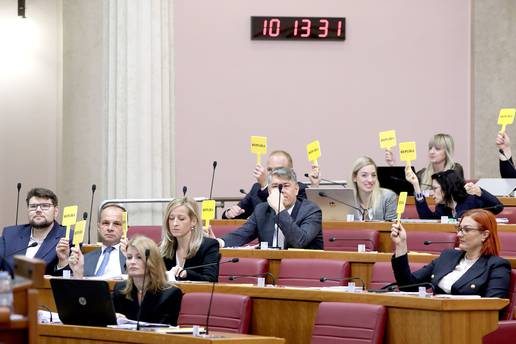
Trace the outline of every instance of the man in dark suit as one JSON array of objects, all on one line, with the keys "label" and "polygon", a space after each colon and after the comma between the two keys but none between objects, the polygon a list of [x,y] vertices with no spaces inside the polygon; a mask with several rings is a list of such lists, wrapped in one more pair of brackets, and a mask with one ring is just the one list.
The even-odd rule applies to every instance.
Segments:
[{"label": "man in dark suit", "polygon": [[[322,223],[322,213],[320,208],[309,200],[297,198],[299,187],[294,170],[288,168],[278,168],[269,173],[268,181],[269,195],[266,202],[259,204],[247,222],[241,227],[235,231],[227,234],[218,240],[221,247],[240,246],[258,238],[260,242],[268,242],[269,246],[285,248],[294,247],[294,248],[323,249]],[[279,190],[278,185],[282,185],[281,196]],[[280,229],[276,231],[276,221]]]},{"label": "man in dark suit", "polygon": [[[235,218],[242,219],[247,219],[254,211],[257,205],[261,203],[266,202],[269,195],[269,191],[267,186],[267,175],[274,169],[282,167],[285,168],[293,168],[293,162],[289,152],[278,150],[270,153],[270,154],[267,160],[267,168],[258,163],[252,173],[257,181],[243,199],[237,204],[225,210],[222,215],[222,219],[231,219]],[[299,191],[297,197],[300,198],[306,199],[306,185],[302,183],[299,183]],[[312,182],[319,179],[312,179],[312,173],[310,173],[310,178]]]},{"label": "man in dark suit", "polygon": [[[6,227],[3,231],[3,235],[0,239],[0,257],[6,258],[0,261],[0,267],[7,270],[12,271],[14,264],[13,255],[24,255],[31,258],[38,258],[46,261],[46,274],[56,274],[56,270],[65,266],[67,262],[66,256],[56,254],[56,247],[61,238],[65,236],[66,228],[57,223],[56,220],[59,214],[58,199],[53,191],[43,188],[33,188],[28,192],[26,200],[28,211],[29,224]],[[64,255],[69,249],[69,244],[62,248]],[[32,243],[36,243],[36,246],[28,248]]]},{"label": "man in dark suit", "polygon": [[126,262],[125,253],[126,239],[122,238],[123,232],[122,226],[123,212],[126,211],[124,207],[118,204],[108,204],[101,208],[98,218],[97,227],[100,238],[101,238],[102,246],[91,252],[83,256],[79,248],[73,247],[69,260],[69,265],[73,272],[74,277],[92,276],[96,276],[108,278],[118,277],[127,272],[125,266]]}]

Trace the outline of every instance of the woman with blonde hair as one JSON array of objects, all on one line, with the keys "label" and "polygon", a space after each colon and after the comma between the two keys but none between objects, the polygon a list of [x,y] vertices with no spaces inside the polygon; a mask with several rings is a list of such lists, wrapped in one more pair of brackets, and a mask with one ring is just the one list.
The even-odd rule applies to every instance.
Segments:
[{"label": "woman with blonde hair", "polygon": [[352,173],[352,181],[354,186],[357,203],[361,211],[357,216],[363,220],[375,220],[386,221],[396,219],[397,196],[393,191],[386,189],[380,187],[377,177],[377,170],[375,162],[367,156],[359,157],[353,164]]},{"label": "woman with blonde hair", "polygon": [[[192,199],[186,197],[175,199],[168,204],[164,218],[160,250],[168,272],[169,279],[218,282],[218,262],[220,258],[219,251],[219,245],[217,240],[207,237],[202,227],[202,222],[198,210],[197,203]],[[213,265],[195,269],[188,270],[186,268],[213,263]]]},{"label": "woman with blonde hair", "polygon": [[167,281],[165,266],[161,257],[158,246],[149,238],[142,236],[135,236],[128,242],[126,253],[127,254],[126,261],[128,276],[127,281],[121,282],[116,284],[114,289],[113,298],[114,306],[117,313],[120,313],[133,320],[137,320],[140,313],[140,320],[146,322],[169,324],[176,325],[181,303],[182,293],[180,289],[173,286]]}]

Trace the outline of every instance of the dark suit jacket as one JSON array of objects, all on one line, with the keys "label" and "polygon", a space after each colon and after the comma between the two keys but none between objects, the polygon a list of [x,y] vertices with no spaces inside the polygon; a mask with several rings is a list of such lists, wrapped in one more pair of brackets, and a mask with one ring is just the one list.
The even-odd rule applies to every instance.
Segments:
[{"label": "dark suit jacket", "polygon": [[[84,257],[84,273],[83,271],[84,276],[95,276],[95,270],[100,256],[102,252],[102,248],[97,248],[97,249],[88,253]],[[119,249],[119,258],[122,275],[126,273],[126,261],[125,257]]]},{"label": "dark suit jacket", "polygon": [[[486,209],[495,214],[500,213],[504,207],[502,203],[494,196],[485,190],[481,189],[481,196],[468,195],[468,197],[462,202],[457,204],[455,208],[457,218],[461,217],[463,213],[467,211],[467,210],[481,208],[494,207],[496,208]],[[435,212],[431,211],[426,202],[424,197],[422,201],[416,201],[416,207],[418,214],[421,219],[439,219],[443,216],[453,217],[452,209],[446,205],[438,204],[435,207]]]},{"label": "dark suit jacket", "polygon": [[[269,195],[268,188],[261,190],[261,185],[258,183],[254,183],[250,191],[245,196],[237,205],[245,211],[243,213],[235,218],[240,219],[246,219],[251,216],[255,209],[257,205],[261,203],[266,202]],[[299,191],[297,197],[299,199],[307,199],[306,192],[307,187],[304,183],[298,182],[299,187]],[[223,220],[227,218],[225,212],[223,212],[222,216]]]},{"label": "dark suit jacket", "polygon": [[[204,236],[203,241],[196,254],[191,258],[185,260],[184,268],[219,262],[220,257],[219,252],[219,244],[217,240]],[[204,281],[213,282],[218,282],[219,267],[217,264],[205,267],[192,270],[187,270],[187,276],[183,279],[178,277],[178,280]],[[166,269],[169,270],[176,265],[175,254],[173,258],[174,259],[164,258]]]},{"label": "dark suit jacket", "polygon": [[[286,209],[279,213],[279,221],[280,229],[283,233],[285,237],[285,247],[316,249],[323,249],[322,223],[322,213],[320,208],[314,203],[305,199],[298,199],[295,204],[291,216]],[[252,215],[245,224],[233,232],[229,233],[222,237],[226,247],[240,246],[248,243],[257,238],[260,242],[267,241],[271,247],[275,228],[276,212],[266,203],[261,203],[256,208]]]},{"label": "dark suit jacket", "polygon": [[[0,257],[7,256],[6,261],[10,266],[11,268],[14,267],[14,260],[13,253],[18,252],[14,255],[24,255],[26,252],[26,248],[29,244],[31,232],[31,224],[26,224],[24,225],[12,226],[4,228],[3,235],[0,239]],[[54,225],[39,248],[34,258],[38,258],[44,260],[46,264],[46,274],[56,274],[55,269],[58,263],[58,260],[56,252],[56,246],[60,239],[65,236],[66,228],[54,221]]]},{"label": "dark suit jacket", "polygon": [[501,178],[516,178],[516,170],[513,162],[512,157],[508,160],[504,161],[500,160],[499,163]]},{"label": "dark suit jacket", "polygon": [[[171,286],[170,288],[161,291],[157,293],[153,293],[148,290],[145,295],[141,305],[142,309],[141,311],[140,320],[145,322],[160,323],[173,325],[177,325],[177,321],[180,309],[182,297],[182,293],[179,288]],[[113,300],[115,311],[123,314],[128,318],[136,321],[139,308],[136,288],[133,288],[132,295],[132,300],[127,299],[125,294],[122,294],[122,290],[125,288],[126,282],[116,283],[113,293]]]},{"label": "dark suit jacket", "polygon": [[[454,283],[451,290],[451,294],[466,295],[479,295],[483,297],[493,297],[508,298],[508,291],[510,283],[511,269],[510,263],[506,260],[497,256],[481,256],[474,265],[470,267],[464,275]],[[398,285],[405,285],[426,282],[432,283],[435,287],[436,293],[444,293],[437,285],[444,276],[453,271],[465,254],[463,250],[447,249],[437,258],[430,263],[414,273],[410,272],[407,255],[398,257],[391,260],[393,270]]]}]

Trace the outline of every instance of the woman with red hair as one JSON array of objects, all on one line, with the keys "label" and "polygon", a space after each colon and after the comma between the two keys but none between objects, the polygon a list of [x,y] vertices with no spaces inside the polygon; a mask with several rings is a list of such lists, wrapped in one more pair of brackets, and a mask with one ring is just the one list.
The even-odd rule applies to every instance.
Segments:
[{"label": "woman with red hair", "polygon": [[391,238],[395,246],[395,253],[391,262],[398,286],[428,282],[434,286],[435,293],[457,294],[464,295],[479,295],[483,297],[493,297],[508,298],[508,291],[510,282],[511,268],[509,261],[498,256],[500,249],[500,245],[497,233],[497,226],[495,217],[491,212],[481,209],[474,209],[465,212],[457,228],[458,249],[448,249],[442,252],[440,256],[419,270],[411,273],[408,262],[407,251],[407,233],[401,224],[395,223],[391,229]]}]

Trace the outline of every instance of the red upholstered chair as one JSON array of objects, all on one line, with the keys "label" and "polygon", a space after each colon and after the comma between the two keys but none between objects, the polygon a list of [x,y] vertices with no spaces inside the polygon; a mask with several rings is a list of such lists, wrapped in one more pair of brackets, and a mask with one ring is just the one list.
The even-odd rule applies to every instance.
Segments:
[{"label": "red upholstered chair", "polygon": [[[218,225],[212,225],[212,230],[214,234],[217,238],[221,238],[222,237],[226,234],[234,231],[240,227],[239,225],[220,225],[216,224]],[[245,245],[256,245],[260,242],[256,239]]]},{"label": "red upholstered chair", "polygon": [[358,244],[364,244],[366,248],[366,251],[376,251],[378,247],[379,237],[379,232],[376,230],[350,230],[328,229],[323,230],[324,245],[324,249],[334,251],[357,251]]},{"label": "red upholstered chair", "polygon": [[[321,277],[332,278],[345,278],[350,277],[350,266],[348,262],[344,261],[320,259],[281,259],[279,277],[277,283],[280,285],[310,287],[338,286],[347,285],[347,281],[330,281],[322,282],[320,281]],[[360,281],[355,285],[360,286]]]},{"label": "red upholstered chair", "polygon": [[[371,280],[369,284],[368,289],[379,289],[388,284],[395,282],[395,280],[391,264],[390,262],[377,262],[373,264],[373,267],[371,276]],[[419,269],[425,265],[425,263],[409,263],[411,271],[415,271]]]},{"label": "red upholstered chair", "polygon": [[[213,293],[213,298],[209,321],[209,329],[214,331],[240,333],[248,333],[251,313],[251,300],[249,296],[241,295]],[[206,326],[206,321],[210,297],[210,293],[186,293],[183,297],[177,325],[184,326],[191,326],[195,325]]]},{"label": "red upholstered chair", "polygon": [[516,257],[516,233],[506,232],[500,232],[499,230],[498,234],[501,246],[501,250],[500,255],[506,257]]},{"label": "red upholstered chair", "polygon": [[404,219],[419,219],[419,214],[417,213],[417,209],[415,205],[416,204],[407,204],[405,207],[405,211],[403,212],[402,217]]},{"label": "red upholstered chair", "polygon": [[379,344],[383,343],[387,313],[385,307],[381,305],[354,303],[328,302],[321,302],[318,311],[312,334],[311,344],[342,343],[364,343]]},{"label": "red upholstered chair", "polygon": [[512,268],[511,276],[511,280],[509,290],[509,300],[510,302],[508,306],[506,306],[504,313],[503,319],[506,320],[512,320],[514,315],[514,308],[516,305],[516,270]]},{"label": "red upholstered chair", "polygon": [[[455,247],[456,233],[444,232],[428,232],[410,231],[407,235],[407,243],[409,251],[424,252],[435,254],[440,254],[443,250],[447,248],[451,248]],[[453,241],[450,243],[424,245],[425,240],[436,241]]]},{"label": "red upholstered chair", "polygon": [[133,237],[135,235],[142,235],[147,237],[151,239],[157,244],[161,243],[162,227],[160,226],[129,226],[127,235],[129,239]]},{"label": "red upholstered chair", "polygon": [[516,223],[516,207],[510,207],[506,206],[500,213],[495,216],[498,218],[507,218],[509,222],[513,224]]},{"label": "red upholstered chair", "polygon": [[516,320],[510,320],[506,321],[500,321],[498,329],[483,337],[483,344],[514,344],[516,337]]},{"label": "red upholstered chair", "polygon": [[250,283],[257,284],[257,277],[245,277],[239,278],[235,280],[229,280],[229,276],[237,276],[250,275],[263,274],[268,272],[268,260],[259,258],[239,258],[239,261],[237,263],[225,264],[221,264],[219,270],[219,283]]}]

